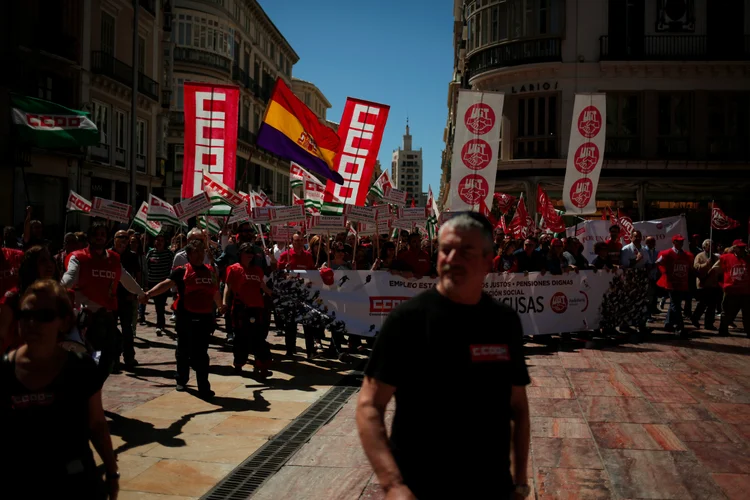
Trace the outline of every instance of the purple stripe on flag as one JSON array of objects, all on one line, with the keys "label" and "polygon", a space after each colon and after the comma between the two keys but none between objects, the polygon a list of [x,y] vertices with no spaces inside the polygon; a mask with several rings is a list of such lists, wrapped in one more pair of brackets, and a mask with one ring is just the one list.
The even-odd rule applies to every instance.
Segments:
[{"label": "purple stripe on flag", "polygon": [[260,127],[256,141],[257,145],[278,156],[295,162],[307,170],[318,174],[338,184],[343,184],[344,181],[340,174],[330,169],[324,161],[306,152],[294,142],[289,139],[286,135],[267,124],[263,123]]}]

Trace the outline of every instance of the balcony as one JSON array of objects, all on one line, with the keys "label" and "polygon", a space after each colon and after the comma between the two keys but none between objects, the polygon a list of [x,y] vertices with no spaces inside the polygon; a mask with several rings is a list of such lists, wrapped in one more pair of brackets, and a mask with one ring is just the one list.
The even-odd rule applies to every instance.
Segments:
[{"label": "balcony", "polygon": [[554,159],[559,157],[556,137],[548,137],[527,137],[515,139],[514,144],[513,160],[526,159]]},{"label": "balcony", "polygon": [[77,38],[57,32],[49,32],[42,30],[34,39],[37,48],[51,54],[62,57],[69,60],[74,61],[78,61],[77,44]]},{"label": "balcony", "polygon": [[156,0],[139,0],[139,5],[154,16],[156,15]]},{"label": "balcony", "polygon": [[706,155],[708,160],[715,161],[750,161],[750,148],[747,141],[736,137],[728,137],[709,137],[707,141]]},{"label": "balcony", "polygon": [[561,61],[561,38],[547,38],[516,41],[489,47],[472,54],[469,59],[468,68],[469,78],[473,78],[487,71],[521,65]]},{"label": "balcony", "polygon": [[641,154],[641,148],[640,139],[637,137],[607,137],[605,144],[605,158],[618,159],[626,159],[639,158]]},{"label": "balcony", "polygon": [[689,159],[691,152],[690,144],[691,142],[689,137],[659,137],[657,140],[657,157],[663,159],[673,159],[684,160]]},{"label": "balcony", "polygon": [[750,60],[750,36],[745,35],[738,44],[731,44],[721,40],[716,41],[705,35],[648,35],[641,38],[628,40],[620,40],[612,39],[606,35],[600,37],[600,60],[605,61],[745,61]]},{"label": "balcony", "polygon": [[97,146],[91,146],[89,149],[90,154],[92,159],[98,161],[105,163],[110,163],[110,146],[107,144],[101,143]]},{"label": "balcony", "polygon": [[125,149],[120,147],[115,147],[115,162],[116,166],[123,167],[127,166],[127,154]]},{"label": "balcony", "polygon": [[[98,51],[92,52],[92,73],[109,77],[131,88],[133,80],[132,76],[132,67],[107,53]],[[140,72],[138,74],[138,91],[153,100],[158,101],[159,92],[157,83]]]},{"label": "balcony", "polygon": [[177,62],[182,62],[201,65],[209,67],[229,73],[231,72],[232,63],[230,59],[215,53],[187,47],[174,47],[174,60]]},{"label": "balcony", "polygon": [[146,171],[146,159],[145,155],[141,154],[136,154],[136,170],[139,172],[145,173]]}]

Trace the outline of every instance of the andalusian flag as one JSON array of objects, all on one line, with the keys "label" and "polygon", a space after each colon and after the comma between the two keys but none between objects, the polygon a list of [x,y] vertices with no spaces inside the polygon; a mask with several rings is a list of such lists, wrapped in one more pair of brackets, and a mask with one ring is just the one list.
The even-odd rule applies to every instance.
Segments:
[{"label": "andalusian flag", "polygon": [[218,234],[221,229],[221,223],[215,217],[209,216],[200,216],[196,218],[196,223],[199,228],[207,229],[212,234]]},{"label": "andalusian flag", "polygon": [[305,180],[310,179],[320,182],[316,178],[295,162],[291,162],[290,169],[290,184],[291,188],[303,187]]},{"label": "andalusian flag", "polygon": [[385,186],[395,187],[392,182],[389,176],[388,170],[386,169],[373,184],[370,189],[369,193],[382,199],[384,195]]},{"label": "andalusian flag", "polygon": [[430,186],[428,186],[428,194],[427,207],[429,211],[429,215],[427,221],[427,227],[426,227],[429,238],[433,239],[437,237],[438,222],[440,214],[437,204],[434,198],[433,193]]},{"label": "andalusian flag", "polygon": [[149,207],[147,202],[143,202],[135,217],[133,220],[133,224],[141,228],[154,237],[161,233],[162,229],[162,223],[148,219],[148,215]]},{"label": "andalusian flag", "polygon": [[257,145],[281,157],[297,163],[302,167],[333,181],[338,184],[343,184],[343,177],[334,169],[333,160],[340,148],[340,140],[338,134],[332,129],[320,123],[318,118],[300,99],[295,96],[282,79],[278,77],[271,99],[268,104],[256,141]]},{"label": "andalusian flag", "polygon": [[43,148],[72,148],[99,145],[100,141],[99,131],[86,112],[67,108],[50,101],[15,94],[11,94],[12,118],[17,127],[21,142]]}]

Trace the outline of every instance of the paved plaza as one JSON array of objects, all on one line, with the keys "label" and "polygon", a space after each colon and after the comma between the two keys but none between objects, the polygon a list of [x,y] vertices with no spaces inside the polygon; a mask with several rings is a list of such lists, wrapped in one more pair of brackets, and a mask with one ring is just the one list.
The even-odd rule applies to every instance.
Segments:
[{"label": "paved plaza", "polygon": [[[655,334],[647,343],[616,345],[597,343],[591,350],[576,344],[553,345],[527,344],[527,359],[533,384],[528,388],[531,412],[532,450],[529,471],[537,499],[747,499],[750,481],[750,340],[736,330],[732,337],[722,338],[705,335],[684,342],[667,333]],[[122,499],[173,500],[199,498],[305,410],[357,364],[328,360],[276,362],[273,378],[265,382],[231,374],[231,354],[223,349],[224,333],[218,330],[211,348],[212,368],[211,383],[218,396],[210,403],[198,399],[193,392],[177,393],[173,381],[175,339],[171,336],[156,337],[153,328],[138,326],[137,343],[138,368],[111,377],[104,388],[104,401],[122,473]],[[360,446],[354,419],[356,394],[255,493],[253,499],[378,499],[384,496]],[[283,339],[272,332],[268,339],[277,344],[274,353],[283,354]]]}]

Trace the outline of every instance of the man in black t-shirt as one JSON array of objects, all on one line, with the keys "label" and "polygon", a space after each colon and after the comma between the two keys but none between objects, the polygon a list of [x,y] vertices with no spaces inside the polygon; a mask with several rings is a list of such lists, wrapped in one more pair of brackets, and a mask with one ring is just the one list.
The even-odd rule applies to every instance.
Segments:
[{"label": "man in black t-shirt", "polygon": [[[455,498],[525,498],[529,493],[527,470],[530,434],[528,403],[525,388],[530,382],[523,355],[521,322],[516,312],[483,293],[484,278],[491,269],[494,256],[491,225],[480,214],[468,213],[453,217],[441,227],[439,236],[438,269],[440,277],[436,287],[419,295],[396,308],[386,319],[378,336],[367,368],[358,401],[357,422],[364,449],[388,498],[408,499]],[[396,408],[390,441],[387,436],[384,420],[386,405],[395,394]],[[513,433],[514,475],[510,475],[511,418],[515,423]]]},{"label": "man in black t-shirt", "polygon": [[[118,304],[117,316],[119,320],[122,337],[118,344],[126,368],[130,369],[139,364],[135,358],[134,341],[134,325],[135,311],[137,307],[137,297],[128,291],[122,284],[118,284],[117,292]],[[139,283],[141,282],[141,268],[138,256],[129,249],[129,236],[127,231],[120,230],[115,233],[113,250],[119,254],[122,267]]]}]

